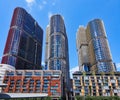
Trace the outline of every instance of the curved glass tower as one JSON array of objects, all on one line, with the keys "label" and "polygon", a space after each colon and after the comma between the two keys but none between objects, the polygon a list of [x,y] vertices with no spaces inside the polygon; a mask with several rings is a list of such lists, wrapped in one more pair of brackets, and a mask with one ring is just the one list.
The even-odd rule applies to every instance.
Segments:
[{"label": "curved glass tower", "polygon": [[66,31],[63,19],[60,15],[54,15],[51,17],[50,24],[50,52],[49,65],[49,69],[58,70],[62,70],[62,66],[63,68],[64,66],[66,70],[66,67],[65,66],[69,65],[68,64],[68,47],[67,40]]},{"label": "curved glass tower", "polygon": [[91,65],[91,67],[92,65],[91,70],[96,70],[98,72],[106,72],[115,71],[114,66],[113,64],[111,55],[109,47],[107,38],[106,33],[104,27],[103,21],[99,19],[95,19],[95,20],[90,21],[87,26],[87,38],[88,42],[89,54]]},{"label": "curved glass tower", "polygon": [[44,54],[48,56],[47,58],[46,56],[46,61],[45,61],[48,68],[46,69],[53,70],[61,70],[63,74],[66,85],[67,83],[66,87],[68,86],[69,88],[69,61],[68,46],[68,41],[67,37],[66,32],[64,21],[61,15],[58,14],[54,15],[53,15],[50,20],[50,24],[48,28],[47,27],[47,32],[50,32],[48,33],[47,34],[46,40],[48,43],[47,42],[46,53],[48,54]]}]

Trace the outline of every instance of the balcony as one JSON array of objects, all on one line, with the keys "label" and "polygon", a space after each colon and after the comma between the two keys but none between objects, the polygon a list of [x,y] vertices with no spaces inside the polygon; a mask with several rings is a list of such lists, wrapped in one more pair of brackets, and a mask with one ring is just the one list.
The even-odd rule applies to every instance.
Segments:
[{"label": "balcony", "polygon": [[84,80],[89,80],[89,78],[90,77],[86,76],[85,75]]},{"label": "balcony", "polygon": [[47,89],[43,89],[42,93],[43,92],[44,93],[48,93],[48,90]]},{"label": "balcony", "polygon": [[41,72],[35,72],[34,75],[37,76],[41,76]]},{"label": "balcony", "polygon": [[48,80],[44,80],[44,83],[49,83],[49,81]]},{"label": "balcony", "polygon": [[60,93],[56,92],[54,92],[53,91],[52,96],[60,96]]},{"label": "balcony", "polygon": [[25,72],[25,76],[30,76],[28,77],[32,76],[32,72]]},{"label": "balcony", "polygon": [[111,81],[111,83],[115,83],[116,82],[113,78]]},{"label": "balcony", "polygon": [[58,86],[51,86],[51,89],[58,89]]},{"label": "balcony", "polygon": [[103,89],[109,89],[109,87],[108,86],[104,86]]},{"label": "balcony", "polygon": [[74,93],[80,93],[80,90],[73,90]]},{"label": "balcony", "polygon": [[79,84],[75,84],[76,88],[78,86],[82,86]]},{"label": "balcony", "polygon": [[37,84],[39,85],[36,85],[36,88],[38,88],[42,85]]},{"label": "balcony", "polygon": [[40,91],[40,89],[36,89],[36,91],[34,92],[39,93]]}]

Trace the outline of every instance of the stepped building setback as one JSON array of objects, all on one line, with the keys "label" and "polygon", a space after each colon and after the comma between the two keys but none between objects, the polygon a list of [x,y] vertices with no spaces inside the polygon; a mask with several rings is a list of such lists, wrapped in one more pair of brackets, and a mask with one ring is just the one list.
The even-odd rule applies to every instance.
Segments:
[{"label": "stepped building setback", "polygon": [[88,27],[79,27],[77,34],[77,40],[76,38],[77,44],[78,59],[80,70],[81,71],[86,71],[90,72],[88,71],[101,72],[106,72],[115,71],[115,68],[112,60],[112,56],[111,55],[109,46],[106,34],[104,26],[103,21],[99,19],[95,19],[91,21],[90,21],[87,26]]},{"label": "stepped building setback", "polygon": [[117,70],[116,69],[113,63],[107,38],[104,26],[103,21],[99,19],[94,19],[88,23],[87,27],[80,26],[77,32],[77,40],[76,38],[77,46],[78,57],[79,67],[80,71],[77,71],[73,73],[73,95],[76,96],[120,96],[120,73],[115,71]]}]

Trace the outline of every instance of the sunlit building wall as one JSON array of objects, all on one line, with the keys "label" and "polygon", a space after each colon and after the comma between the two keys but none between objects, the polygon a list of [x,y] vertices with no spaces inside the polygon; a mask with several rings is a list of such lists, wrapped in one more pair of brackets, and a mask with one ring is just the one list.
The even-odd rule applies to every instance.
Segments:
[{"label": "sunlit building wall", "polygon": [[48,64],[50,52],[50,26],[48,25],[46,29],[46,39],[45,43],[46,41],[45,46],[46,46],[45,49],[45,69],[44,67],[45,70],[49,69],[48,65],[49,66]]},{"label": "sunlit building wall", "polygon": [[[77,40],[76,38],[77,44],[78,59],[80,70],[81,71],[88,71],[101,72],[105,72],[116,71],[113,63],[111,54],[107,38],[106,33],[104,27],[103,21],[99,19],[95,19],[91,21],[90,21],[87,26],[86,28],[82,27],[79,27],[77,34]],[[85,70],[86,65],[89,70]]]},{"label": "sunlit building wall", "polygon": [[115,70],[114,66],[113,64],[110,50],[106,34],[104,26],[103,21],[99,19],[95,19],[91,21],[90,21],[87,26],[87,36],[89,51],[90,62],[92,67],[91,66],[91,71],[104,72],[116,71]]},{"label": "sunlit building wall", "polygon": [[86,34],[86,28],[82,26],[81,25],[78,29],[76,38],[77,46],[78,59],[79,67],[80,71],[89,71],[90,69],[90,63],[88,49],[88,44]]},{"label": "sunlit building wall", "polygon": [[89,96],[87,95],[92,96],[120,96],[120,74],[119,72],[115,72],[109,73],[110,72],[103,73],[105,72],[99,73],[83,73],[79,71],[77,71],[73,73],[73,95],[76,96]]}]

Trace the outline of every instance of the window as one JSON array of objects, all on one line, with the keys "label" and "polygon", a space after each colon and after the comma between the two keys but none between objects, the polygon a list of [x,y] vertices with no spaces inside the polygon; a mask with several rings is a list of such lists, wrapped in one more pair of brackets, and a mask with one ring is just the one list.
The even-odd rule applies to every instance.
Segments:
[{"label": "window", "polygon": [[56,90],[52,89],[51,92],[58,92]]},{"label": "window", "polygon": [[51,72],[44,72],[44,76],[51,76]]},{"label": "window", "polygon": [[18,76],[22,76],[22,73],[24,73],[20,71],[16,71],[16,73]]},{"label": "window", "polygon": [[41,76],[41,74],[42,73],[38,72],[33,73],[37,76]]},{"label": "window", "polygon": [[13,71],[9,72],[7,70],[7,76],[14,76],[14,72]]},{"label": "window", "polygon": [[32,72],[25,72],[25,76],[32,76]]}]

